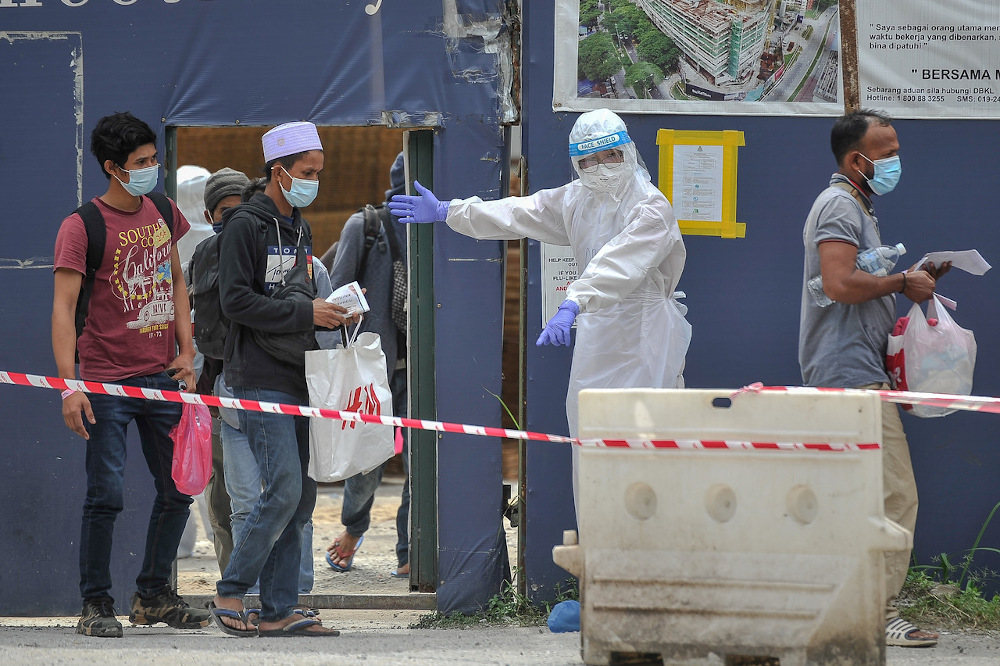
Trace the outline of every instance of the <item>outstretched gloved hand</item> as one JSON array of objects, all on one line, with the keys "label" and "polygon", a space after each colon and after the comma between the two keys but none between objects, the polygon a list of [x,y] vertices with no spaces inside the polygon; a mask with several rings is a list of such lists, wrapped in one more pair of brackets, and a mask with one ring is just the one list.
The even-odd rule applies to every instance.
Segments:
[{"label": "outstretched gloved hand", "polygon": [[402,223],[431,223],[446,220],[450,202],[440,202],[431,191],[415,180],[414,185],[420,196],[406,195],[394,195],[388,205],[392,214],[399,218],[398,221]]},{"label": "outstretched gloved hand", "polygon": [[569,346],[570,342],[570,330],[576,317],[579,313],[579,307],[573,300],[567,299],[560,304],[557,312],[549,321],[536,342],[536,347],[548,344]]}]

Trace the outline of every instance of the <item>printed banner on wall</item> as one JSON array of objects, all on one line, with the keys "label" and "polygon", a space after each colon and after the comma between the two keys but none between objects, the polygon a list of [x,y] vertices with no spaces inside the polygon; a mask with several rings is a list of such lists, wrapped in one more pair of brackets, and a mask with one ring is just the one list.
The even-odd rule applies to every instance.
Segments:
[{"label": "printed banner on wall", "polygon": [[779,115],[841,115],[842,107],[838,0],[557,0],[553,110],[579,111],[602,108],[631,113]]},{"label": "printed banner on wall", "polygon": [[1000,118],[1000,3],[995,0],[945,0],[934,2],[927,0],[858,0],[859,97],[862,107],[882,109],[898,118]]}]

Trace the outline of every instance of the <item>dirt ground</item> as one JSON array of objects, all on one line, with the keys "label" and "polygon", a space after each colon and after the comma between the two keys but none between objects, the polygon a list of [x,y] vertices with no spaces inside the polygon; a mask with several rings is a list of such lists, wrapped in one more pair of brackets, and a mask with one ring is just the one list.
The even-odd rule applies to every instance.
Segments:
[{"label": "dirt ground", "polygon": [[[335,572],[325,561],[326,547],[343,532],[340,516],[343,497],[343,483],[320,484],[313,518],[314,530],[312,549],[314,566],[314,579],[313,594],[405,594],[409,592],[409,580],[393,578],[390,573],[396,568],[395,544],[397,540],[395,522],[403,481],[403,476],[386,475],[376,495],[371,516],[371,524],[361,548],[355,557],[352,570],[346,573]],[[178,590],[181,595],[206,595],[215,593],[215,584],[220,577],[213,544],[208,540],[200,512],[193,509],[191,519],[198,522],[198,534],[193,556],[178,560]],[[516,561],[516,530],[504,521],[507,530],[510,561]]]}]

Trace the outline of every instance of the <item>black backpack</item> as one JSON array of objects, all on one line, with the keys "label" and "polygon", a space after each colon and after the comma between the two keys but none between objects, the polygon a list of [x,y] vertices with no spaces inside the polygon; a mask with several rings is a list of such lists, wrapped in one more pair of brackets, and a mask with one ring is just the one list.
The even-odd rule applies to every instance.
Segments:
[{"label": "black backpack", "polygon": [[194,317],[194,336],[198,350],[208,358],[223,359],[226,338],[230,322],[222,313],[219,285],[219,241],[222,231],[198,243],[189,264],[190,282],[188,286],[190,303]]},{"label": "black backpack", "polygon": [[392,261],[393,289],[391,307],[391,317],[401,335],[405,338],[405,333],[407,329],[407,315],[406,311],[407,295],[407,271],[399,245],[399,241],[392,227],[387,225],[396,224],[391,219],[391,215],[387,209],[383,211],[388,215],[389,221],[382,215],[382,220],[389,243]]},{"label": "black backpack", "polygon": [[[77,301],[75,317],[76,333],[77,341],[82,334],[89,309],[89,299],[92,292],[96,273],[103,259],[106,241],[106,225],[99,208],[93,201],[87,201],[74,212],[79,214],[83,222],[88,240],[86,262],[86,270]],[[168,198],[162,193],[152,192],[145,195],[153,202],[172,235],[174,222],[172,206]]]},{"label": "black backpack", "polygon": [[[381,227],[380,214],[384,209],[387,214],[389,210],[380,205],[377,209],[368,203],[364,208],[358,210],[363,214],[364,226],[364,254],[358,271],[359,275],[363,273],[367,263],[368,254],[378,239]],[[339,244],[339,240],[334,242],[322,256],[320,260],[325,266],[328,271],[332,270]]]},{"label": "black backpack", "polygon": [[[405,335],[406,325],[407,273],[398,241],[390,225],[394,223],[389,209],[384,206],[375,207],[369,204],[358,211],[363,214],[364,226],[364,252],[357,271],[358,277],[362,276],[365,272],[370,251],[377,241],[381,230],[384,226],[392,260],[393,278],[393,290],[391,310],[391,316],[399,332]],[[332,244],[320,259],[330,272],[336,256],[339,241]]]}]

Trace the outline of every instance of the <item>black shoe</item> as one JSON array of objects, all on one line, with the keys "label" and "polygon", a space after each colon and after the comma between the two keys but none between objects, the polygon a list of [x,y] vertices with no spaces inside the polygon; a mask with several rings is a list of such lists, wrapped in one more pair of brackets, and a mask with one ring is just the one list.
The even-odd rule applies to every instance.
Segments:
[{"label": "black shoe", "polygon": [[76,633],[89,636],[104,637],[123,637],[123,626],[115,616],[112,599],[108,597],[102,597],[89,600],[85,600],[80,619],[77,626]]},{"label": "black shoe", "polygon": [[132,624],[141,625],[152,625],[161,622],[178,629],[195,629],[205,627],[211,622],[211,613],[206,609],[196,609],[192,608],[168,586],[152,597],[146,598],[136,592],[132,598],[132,605],[129,620]]}]

